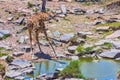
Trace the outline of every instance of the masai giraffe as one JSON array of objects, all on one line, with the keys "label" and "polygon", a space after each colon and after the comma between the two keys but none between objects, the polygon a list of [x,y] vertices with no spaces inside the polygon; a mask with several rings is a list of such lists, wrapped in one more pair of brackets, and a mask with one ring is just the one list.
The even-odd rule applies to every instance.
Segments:
[{"label": "masai giraffe", "polygon": [[[35,42],[37,45],[38,43],[39,50],[42,51],[39,43],[39,33],[44,33],[44,34],[46,38],[49,42],[50,45],[54,52],[54,53],[56,57],[56,53],[50,41],[46,32],[45,23],[44,22],[48,20],[49,20],[55,16],[53,12],[50,13],[44,11],[34,14],[33,15],[28,17],[27,20],[27,26],[29,34],[31,49],[33,55],[33,51],[32,47],[33,49],[32,44],[32,39],[33,41],[32,36],[33,34]],[[44,4],[44,1],[43,2]]]}]

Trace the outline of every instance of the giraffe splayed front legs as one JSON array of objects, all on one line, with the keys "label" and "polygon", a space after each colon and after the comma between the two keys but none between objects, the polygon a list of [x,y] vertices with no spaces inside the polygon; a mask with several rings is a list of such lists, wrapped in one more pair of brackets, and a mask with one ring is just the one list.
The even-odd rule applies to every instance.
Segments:
[{"label": "giraffe splayed front legs", "polygon": [[31,49],[32,56],[33,54],[34,56],[33,52],[33,48],[32,43],[33,39],[32,36],[34,36],[34,40],[37,45],[38,45],[40,52],[42,52],[39,41],[39,33],[44,33],[44,34],[46,38],[46,41],[47,39],[51,47],[52,48],[55,55],[56,57],[56,53],[55,50],[52,45],[52,44],[49,39],[46,31],[45,24],[44,22],[50,19],[49,16],[49,14],[45,12],[40,12],[40,13],[32,15],[33,16],[28,17],[27,24],[27,26],[29,34]]}]

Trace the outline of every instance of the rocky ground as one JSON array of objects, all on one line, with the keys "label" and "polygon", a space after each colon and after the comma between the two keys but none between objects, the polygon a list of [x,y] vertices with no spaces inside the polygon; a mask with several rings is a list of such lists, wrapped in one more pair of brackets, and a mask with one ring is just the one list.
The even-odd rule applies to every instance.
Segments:
[{"label": "rocky ground", "polygon": [[[114,8],[112,13],[112,9],[111,8],[109,12],[109,4],[107,9],[106,6],[104,10],[103,5],[98,4],[86,5],[85,4],[78,2],[62,2],[64,1],[58,2],[48,1],[46,7],[47,5],[47,8],[58,13],[59,17],[56,18],[60,21],[56,22],[53,20],[49,21],[51,22],[46,22],[46,28],[48,28],[47,32],[49,36],[50,37],[55,39],[51,39],[51,40],[56,51],[58,59],[59,58],[66,58],[66,55],[72,56],[71,59],[78,59],[75,57],[82,56],[80,55],[87,56],[90,54],[90,56],[97,56],[98,58],[105,57],[119,60],[120,58],[120,16],[119,12],[115,12]],[[29,8],[28,7],[28,2],[32,3],[33,4],[40,4],[41,7],[41,1],[37,0],[1,0],[0,3],[0,53],[5,52],[7,53],[15,59],[22,59],[31,60],[30,47],[29,38],[28,33],[26,29],[26,18],[29,14],[33,14],[36,9],[36,8],[40,8],[39,6],[37,7],[33,5],[33,7]],[[53,57],[54,55],[52,50],[48,43],[44,38],[44,34],[40,34],[40,42],[42,49],[43,52]],[[64,4],[66,9],[67,9],[67,16],[63,15],[61,9],[61,4]],[[34,44],[34,53],[39,52],[38,46],[37,45],[35,46]],[[38,57],[37,55],[36,60],[40,60],[45,57],[42,56]],[[117,3],[117,7],[120,7],[119,3],[118,5]],[[0,57],[2,59],[4,59],[4,57]],[[85,53],[88,55],[83,55]],[[85,44],[83,46],[82,42],[83,43]],[[110,55],[107,54],[109,53]]]}]

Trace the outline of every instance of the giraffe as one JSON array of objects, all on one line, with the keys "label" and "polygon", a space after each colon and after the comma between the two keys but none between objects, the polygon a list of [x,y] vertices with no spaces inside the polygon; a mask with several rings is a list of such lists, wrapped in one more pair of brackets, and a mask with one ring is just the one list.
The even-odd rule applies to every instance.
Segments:
[{"label": "giraffe", "polygon": [[[37,44],[39,48],[40,52],[42,52],[39,42],[39,33],[44,33],[44,34],[50,45],[53,50],[53,51],[56,57],[56,53],[54,48],[53,47],[51,42],[50,41],[46,32],[45,23],[44,22],[49,20],[55,17],[55,14],[53,12],[49,13],[50,12],[45,12],[45,10],[41,10],[43,11],[32,15],[28,17],[27,18],[27,26],[29,34],[30,41],[31,51],[32,55],[34,55],[33,52],[32,39],[33,41],[32,36],[33,34],[34,38],[35,44]],[[44,0],[42,4],[46,5],[45,4],[46,2]],[[45,6],[42,5],[42,7],[45,7]],[[44,9],[46,8],[42,8]]]}]

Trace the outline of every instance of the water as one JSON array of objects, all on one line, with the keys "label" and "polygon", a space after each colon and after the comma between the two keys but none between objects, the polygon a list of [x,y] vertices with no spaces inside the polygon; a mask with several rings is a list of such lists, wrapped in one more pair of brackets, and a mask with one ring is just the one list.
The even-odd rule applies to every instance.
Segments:
[{"label": "water", "polygon": [[65,68],[69,63],[69,61],[57,60],[58,61],[50,60],[46,60],[48,61],[43,61],[39,63],[35,63],[35,66],[36,70],[34,72],[34,77],[35,77],[41,74],[50,73],[54,72],[57,68]]},{"label": "water", "polygon": [[[117,75],[118,70],[120,70],[120,63],[110,60],[92,60],[84,59],[80,59],[80,70],[84,77],[88,79],[97,80],[117,80],[116,73]],[[56,61],[50,60],[48,61],[44,61],[40,63],[35,63],[36,70],[34,72],[34,77],[35,77],[41,74],[52,72],[54,72],[56,68],[63,68],[70,63],[68,62],[70,61]]]}]

